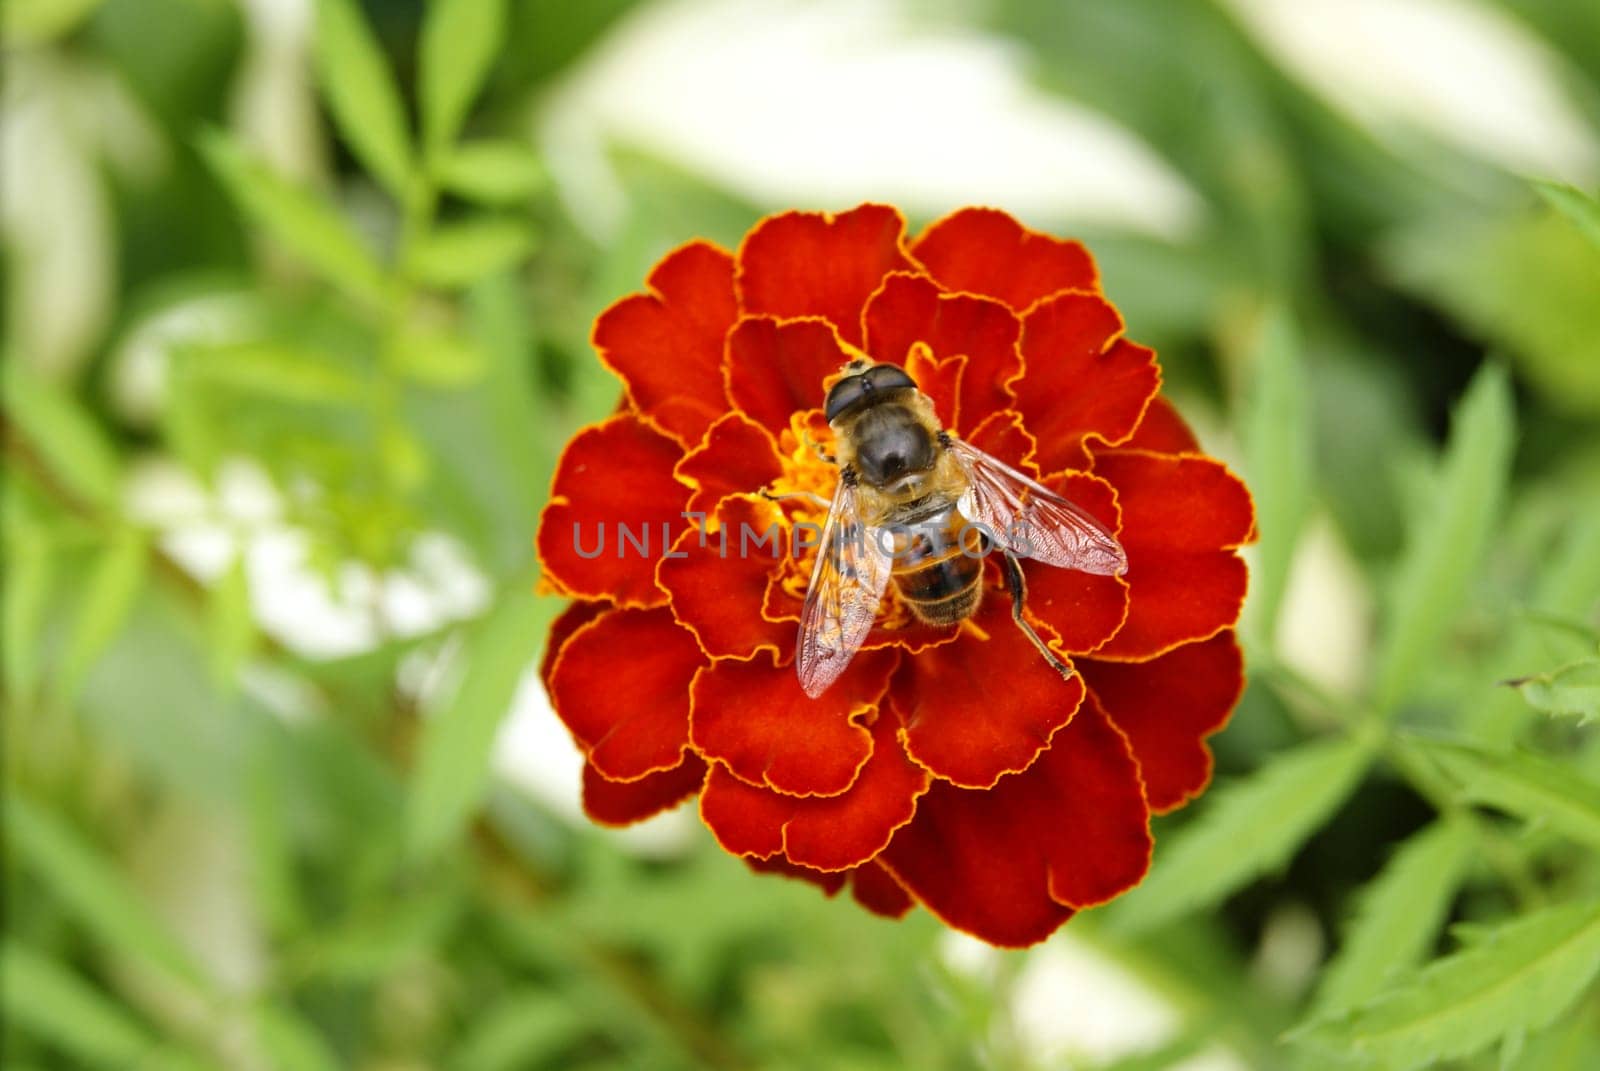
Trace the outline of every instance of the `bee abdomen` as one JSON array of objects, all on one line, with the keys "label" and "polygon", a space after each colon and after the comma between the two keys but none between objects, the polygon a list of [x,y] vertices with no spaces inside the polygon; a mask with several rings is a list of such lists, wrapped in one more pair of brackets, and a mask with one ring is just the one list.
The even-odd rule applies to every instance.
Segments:
[{"label": "bee abdomen", "polygon": [[897,542],[893,578],[900,595],[920,619],[931,624],[951,624],[971,616],[981,596],[982,544],[978,534],[952,508],[943,515],[917,526]]},{"label": "bee abdomen", "polygon": [[905,601],[919,619],[928,624],[937,625],[955,624],[972,616],[982,596],[981,570],[976,570],[966,587],[938,599],[918,600],[907,597]]},{"label": "bee abdomen", "polygon": [[981,572],[981,561],[957,553],[952,557],[898,569],[894,574],[894,579],[902,597],[914,602],[935,602],[944,600],[972,585]]}]

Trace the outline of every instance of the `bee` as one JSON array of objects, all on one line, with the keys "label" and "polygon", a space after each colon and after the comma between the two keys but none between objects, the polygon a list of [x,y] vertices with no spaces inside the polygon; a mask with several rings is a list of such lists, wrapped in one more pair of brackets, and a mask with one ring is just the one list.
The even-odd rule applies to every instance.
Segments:
[{"label": "bee", "polygon": [[1019,558],[1100,575],[1122,575],[1128,558],[1115,538],[1088,513],[1010,466],[941,428],[930,400],[903,368],[859,359],[851,362],[826,395],[824,414],[836,437],[835,456],[822,455],[840,468],[801,618],[796,666],[801,686],[812,699],[822,694],[843,672],[873,627],[889,582],[918,619],[932,625],[954,625],[973,616],[983,596],[983,557],[998,548],[1014,621],[1049,664],[1066,678],[1073,672],[1042,640],[1023,616],[1026,588]]}]

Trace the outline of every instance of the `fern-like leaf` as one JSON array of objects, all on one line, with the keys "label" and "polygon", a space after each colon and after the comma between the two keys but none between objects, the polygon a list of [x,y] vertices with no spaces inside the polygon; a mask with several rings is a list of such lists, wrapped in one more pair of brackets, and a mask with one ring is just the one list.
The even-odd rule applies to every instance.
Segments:
[{"label": "fern-like leaf", "polygon": [[1474,839],[1468,825],[1446,820],[1431,826],[1409,839],[1360,894],[1360,908],[1337,954],[1328,965],[1314,1003],[1316,1014],[1352,1007],[1378,994],[1393,974],[1419,964],[1437,936],[1470,858]]},{"label": "fern-like leaf", "polygon": [[1472,1054],[1517,1031],[1536,1031],[1552,1022],[1584,992],[1600,969],[1600,902],[1588,901],[1549,908],[1495,928],[1474,928],[1470,944],[1421,970],[1376,999],[1356,1009],[1318,1020],[1294,1034],[1291,1039],[1333,1054],[1367,1059],[1394,1071],[1403,1071]]},{"label": "fern-like leaf", "polygon": [[1570,767],[1529,753],[1498,753],[1468,745],[1413,738],[1409,745],[1427,756],[1457,784],[1464,799],[1543,824],[1577,840],[1600,847],[1600,786],[1574,772]]},{"label": "fern-like leaf", "polygon": [[1249,778],[1215,793],[1205,812],[1170,840],[1169,848],[1158,853],[1150,878],[1110,910],[1110,925],[1125,934],[1146,931],[1186,913],[1213,904],[1257,876],[1281,866],[1347,797],[1368,765],[1371,747],[1363,740],[1353,738],[1313,742],[1273,758]]}]

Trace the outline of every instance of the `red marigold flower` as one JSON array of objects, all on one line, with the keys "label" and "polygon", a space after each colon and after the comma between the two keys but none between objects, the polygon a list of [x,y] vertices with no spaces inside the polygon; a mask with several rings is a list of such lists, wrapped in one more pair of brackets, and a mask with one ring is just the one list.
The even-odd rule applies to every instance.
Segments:
[{"label": "red marigold flower", "polygon": [[[1253,505],[1241,481],[1200,449],[1182,418],[1162,397],[1154,352],[1129,340],[1083,246],[1030,231],[995,209],[959,210],[908,241],[899,211],[872,203],[841,214],[789,212],[760,221],[735,254],[700,240],[670,252],[650,274],[647,290],[611,305],[594,324],[593,344],[626,389],[619,412],[577,434],[562,456],[536,540],[547,585],[575,600],[554,624],[543,674],[555,708],[585,753],[584,808],[598,823],[634,823],[698,794],[702,817],[720,843],[758,870],[802,878],[892,917],[919,903],[952,926],[1004,947],[1040,942],[1078,910],[1111,899],[1140,881],[1150,861],[1149,815],[1177,808],[1205,788],[1212,766],[1205,738],[1223,726],[1242,691],[1242,660],[1233,629],[1245,594],[1246,571],[1236,549],[1254,536]],[[832,687],[811,699],[796,680],[796,636],[813,557],[717,542],[824,520],[808,495],[831,496],[840,474],[816,449],[832,434],[821,413],[826,381],[855,357],[903,366],[932,402],[943,428],[1067,496],[1119,539],[1128,561],[1124,576],[1026,564],[1026,617],[1073,673],[1063,680],[1015,624],[996,563],[985,563],[985,593],[972,619],[954,627],[922,624],[891,591],[861,649]]]}]

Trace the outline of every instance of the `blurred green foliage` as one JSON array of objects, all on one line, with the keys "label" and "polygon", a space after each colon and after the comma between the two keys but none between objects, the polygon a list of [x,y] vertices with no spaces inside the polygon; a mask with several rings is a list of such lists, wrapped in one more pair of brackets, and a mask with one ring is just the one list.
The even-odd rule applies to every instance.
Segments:
[{"label": "blurred green foliage", "polygon": [[[1262,529],[1246,630],[1254,679],[1230,730],[1215,740],[1221,787],[1159,824],[1155,869],[1143,888],[1064,932],[1127,967],[1176,1011],[1173,1035],[1112,1064],[1047,1056],[1019,1019],[1015,987],[1048,948],[963,968],[926,914],[890,925],[792,883],[755,877],[700,836],[664,854],[635,851],[494,774],[494,741],[558,605],[536,594],[530,537],[560,444],[615,403],[618,388],[587,352],[588,323],[668,246],[696,234],[734,243],[761,209],[647,154],[616,152],[631,206],[615,240],[599,246],[570,217],[527,133],[530,119],[632,3],[317,0],[308,75],[317,101],[294,154],[248,136],[229,94],[261,52],[266,6],[211,0],[11,0],[4,8],[8,123],[24,98],[139,119],[86,149],[115,281],[102,320],[64,291],[50,308],[6,308],[3,619],[6,933],[0,952],[1,1063],[16,1068],[1166,1068],[1220,1044],[1246,1067],[1600,1067],[1600,507],[1600,206],[1589,192],[1525,180],[1426,140],[1383,144],[1280,70],[1222,4],[1193,0],[929,5],[928,16],[1000,34],[1034,62],[1046,89],[1103,112],[1139,135],[1206,200],[1203,232],[1170,241],[1103,227],[1086,234],[1135,335],[1160,346],[1171,386],[1252,481]],[[263,470],[330,591],[368,590],[368,644],[333,657],[302,651],[266,619],[244,555],[250,524],[219,508],[240,457]],[[488,597],[421,630],[395,622],[370,580],[417,568],[427,538],[443,533],[463,548]],[[1600,121],[1600,24],[1593,4],[1507,0],[1500,7],[1566,57],[1575,101]],[[136,493],[156,461],[190,474],[220,558],[204,567]],[[1334,683],[1309,677],[1284,650],[1294,598],[1354,634],[1355,667]],[[93,328],[76,348],[35,345],[53,316]],[[39,270],[36,250],[7,244],[8,290]],[[1332,543],[1350,558],[1329,580],[1306,570]]]}]

